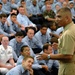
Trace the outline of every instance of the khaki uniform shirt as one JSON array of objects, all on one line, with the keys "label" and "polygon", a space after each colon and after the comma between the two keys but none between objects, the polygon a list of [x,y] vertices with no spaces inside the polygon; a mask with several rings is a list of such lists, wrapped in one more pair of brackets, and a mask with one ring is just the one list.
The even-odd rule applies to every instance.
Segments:
[{"label": "khaki uniform shirt", "polygon": [[61,60],[60,63],[59,71],[58,75],[75,75],[75,26],[73,22],[69,24],[64,28],[64,31],[62,35],[59,40],[59,47],[58,45],[59,50],[59,54],[65,54],[63,55],[68,54],[73,55],[73,56],[72,60]]}]

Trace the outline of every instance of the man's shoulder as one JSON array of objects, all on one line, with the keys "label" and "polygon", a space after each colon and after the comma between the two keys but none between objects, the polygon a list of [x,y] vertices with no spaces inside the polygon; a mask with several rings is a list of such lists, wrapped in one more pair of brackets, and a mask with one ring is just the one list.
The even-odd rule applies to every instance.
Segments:
[{"label": "man's shoulder", "polygon": [[1,44],[0,47],[0,53],[3,49],[3,46]]},{"label": "man's shoulder", "polygon": [[14,38],[9,41],[11,42],[16,42],[16,39]]},{"label": "man's shoulder", "polygon": [[14,38],[10,40],[9,45],[11,46],[15,46],[17,42],[15,38]]},{"label": "man's shoulder", "polygon": [[9,46],[7,47],[12,49],[12,47],[8,45]]},{"label": "man's shoulder", "polygon": [[21,40],[26,41],[28,40],[28,37],[26,36]]},{"label": "man's shoulder", "polygon": [[21,55],[20,55],[18,59],[23,59],[25,57]]},{"label": "man's shoulder", "polygon": [[12,75],[16,74],[20,75],[19,74],[21,71],[21,67],[20,69],[21,65],[17,65],[17,66],[11,69],[6,75],[8,75],[12,74]]},{"label": "man's shoulder", "polygon": [[68,28],[68,31],[69,29],[71,33],[73,30],[75,33],[75,24],[73,23],[72,22]]},{"label": "man's shoulder", "polygon": [[0,45],[0,49],[3,49],[4,48],[2,44]]},{"label": "man's shoulder", "polygon": [[41,32],[39,31],[37,32],[36,32],[35,36],[39,35],[40,37]]}]

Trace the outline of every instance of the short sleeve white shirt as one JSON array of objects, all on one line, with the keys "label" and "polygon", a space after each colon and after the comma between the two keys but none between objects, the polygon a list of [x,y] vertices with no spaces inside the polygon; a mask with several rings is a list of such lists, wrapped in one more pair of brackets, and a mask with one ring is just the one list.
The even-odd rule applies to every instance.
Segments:
[{"label": "short sleeve white shirt", "polygon": [[7,49],[4,48],[3,45],[0,45],[0,62],[6,64],[9,59],[12,58],[13,58],[12,47],[11,46],[7,46]]}]

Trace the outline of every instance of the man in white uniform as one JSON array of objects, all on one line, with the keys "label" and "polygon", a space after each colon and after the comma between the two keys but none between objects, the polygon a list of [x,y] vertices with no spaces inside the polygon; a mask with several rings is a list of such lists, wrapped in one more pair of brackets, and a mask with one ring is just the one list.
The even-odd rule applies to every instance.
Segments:
[{"label": "man in white uniform", "polygon": [[6,74],[9,70],[15,66],[14,59],[13,61],[13,56],[12,47],[10,46],[8,46],[9,41],[8,37],[4,36],[5,37],[2,37],[0,48],[0,71],[2,74]]}]

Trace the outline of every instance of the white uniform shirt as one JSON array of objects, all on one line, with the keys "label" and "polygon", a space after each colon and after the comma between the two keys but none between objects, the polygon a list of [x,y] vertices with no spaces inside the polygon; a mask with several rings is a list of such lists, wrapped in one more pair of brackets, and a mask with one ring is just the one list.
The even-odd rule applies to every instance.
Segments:
[{"label": "white uniform shirt", "polygon": [[3,45],[0,45],[0,62],[6,64],[9,59],[12,58],[13,58],[12,49],[12,47],[11,46],[7,46],[7,49],[4,48]]}]

